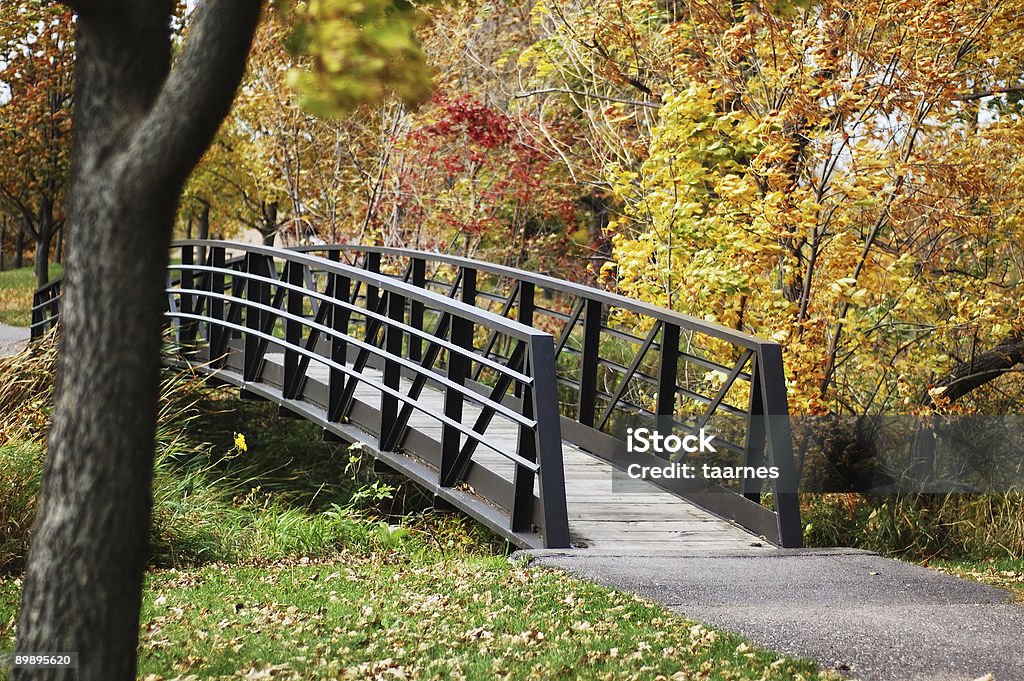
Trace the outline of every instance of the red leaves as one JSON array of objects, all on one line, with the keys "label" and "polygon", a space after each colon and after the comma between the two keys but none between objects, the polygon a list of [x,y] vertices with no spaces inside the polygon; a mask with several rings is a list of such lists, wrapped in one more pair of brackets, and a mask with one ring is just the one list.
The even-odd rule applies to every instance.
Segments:
[{"label": "red leaves", "polygon": [[435,103],[441,116],[438,121],[421,129],[420,134],[427,136],[452,137],[464,134],[473,143],[485,149],[493,149],[510,144],[513,138],[511,121],[505,114],[496,111],[479,102],[472,95],[463,94],[451,99],[443,95],[435,96]]}]

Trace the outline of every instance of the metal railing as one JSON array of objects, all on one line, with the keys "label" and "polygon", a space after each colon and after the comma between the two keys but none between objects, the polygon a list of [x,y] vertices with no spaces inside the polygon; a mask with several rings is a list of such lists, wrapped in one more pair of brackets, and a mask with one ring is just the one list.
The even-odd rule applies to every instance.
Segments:
[{"label": "metal railing", "polygon": [[[191,241],[174,244],[181,256],[168,290],[168,310],[181,343],[198,348],[194,360],[205,361],[250,394],[274,399],[352,441],[351,423],[377,436],[374,455],[521,545],[537,545],[538,532],[547,546],[568,546],[560,437],[624,470],[631,464],[664,466],[663,457],[628,450],[628,429],[648,427],[664,435],[712,430],[722,451],[710,457],[690,456],[692,463],[733,464],[750,468],[776,467],[778,478],[724,482],[665,479],[651,482],[787,547],[801,546],[802,536],[781,347],[776,343],[697,318],[554,277],[460,257],[402,249],[342,245],[302,247],[290,251],[222,242]],[[53,325],[60,300],[59,280],[37,292],[33,310],[33,338]],[[496,452],[516,467],[511,483],[472,461],[477,450]],[[500,452],[508,445],[489,439],[488,428],[495,422],[519,430],[514,454]],[[440,423],[441,437],[432,437],[409,425],[414,414],[427,414]],[[473,490],[497,508],[470,507],[459,486]],[[356,398],[360,384],[379,393],[379,409]],[[443,410],[425,399],[427,383],[444,393]],[[329,373],[326,385],[307,379],[311,362]],[[266,362],[269,347],[280,352],[281,365]],[[207,262],[195,264],[194,253],[205,247]]]},{"label": "metal railing", "polygon": [[[519,546],[569,547],[553,338],[549,334],[478,308],[448,295],[442,295],[408,282],[417,267],[396,278],[376,272],[371,256],[365,268],[294,251],[215,241],[184,241],[174,243],[167,290],[167,318],[182,353],[182,361],[224,383],[237,385],[245,396],[268,399],[316,423],[341,440],[360,443],[380,461],[432,491],[440,499],[464,510]],[[36,338],[54,325],[60,293],[59,281],[37,293],[32,334]],[[486,356],[475,349],[475,337],[495,332],[510,349],[507,357]],[[196,250],[205,249],[206,262],[196,262]]]},{"label": "metal railing", "polygon": [[[622,469],[633,463],[663,467],[662,457],[627,451],[629,428],[648,427],[662,434],[692,434],[705,427],[715,433],[716,441],[731,456],[689,457],[694,463],[729,464],[751,468],[776,467],[777,479],[747,479],[730,486],[712,481],[665,480],[652,482],[789,548],[803,544],[781,347],[776,343],[727,327],[580,284],[496,264],[442,254],[394,248],[334,245],[297,248],[302,252],[320,252],[377,271],[400,274],[414,286],[435,291],[456,292],[464,302],[554,334],[563,438]],[[487,358],[507,358],[509,348],[495,331],[480,339],[477,351]]]}]

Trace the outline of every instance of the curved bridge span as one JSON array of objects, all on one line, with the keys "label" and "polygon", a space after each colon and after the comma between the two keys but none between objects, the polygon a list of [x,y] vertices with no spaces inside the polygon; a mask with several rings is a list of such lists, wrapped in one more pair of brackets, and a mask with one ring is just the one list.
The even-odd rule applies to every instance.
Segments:
[{"label": "curved bridge span", "polygon": [[[221,383],[238,387],[244,397],[274,401],[286,413],[321,425],[325,439],[360,444],[384,467],[406,476],[433,494],[437,505],[461,509],[519,547],[649,550],[801,545],[801,530],[781,350],[776,343],[607,292],[544,275],[458,257],[411,250],[341,245],[282,249],[220,241],[183,241],[173,244],[167,291],[166,318],[182,351],[177,360]],[[775,479],[633,479],[625,472],[647,467],[668,470],[674,462],[716,468],[778,469]],[[628,448],[629,435],[643,428],[664,435],[714,434],[714,452],[677,455]],[[60,279],[36,292],[31,333],[35,339],[55,325],[60,312]]]}]

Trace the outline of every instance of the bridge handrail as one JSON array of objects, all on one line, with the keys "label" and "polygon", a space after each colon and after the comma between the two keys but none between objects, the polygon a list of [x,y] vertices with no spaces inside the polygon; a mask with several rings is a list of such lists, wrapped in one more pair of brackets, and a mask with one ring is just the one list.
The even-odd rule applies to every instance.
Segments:
[{"label": "bridge handrail", "polygon": [[[334,244],[295,247],[302,253],[351,253],[375,260],[364,264],[379,270],[381,257],[450,266],[457,271],[455,286],[467,273],[472,276],[472,288],[462,299],[477,305],[504,305],[501,316],[510,315],[516,306],[528,308],[526,323],[543,314],[565,323],[556,345],[556,354],[575,357],[580,367],[578,378],[558,376],[559,384],[577,393],[578,401],[562,414],[563,437],[620,467],[641,460],[626,453],[623,438],[606,432],[616,413],[630,412],[654,419],[658,429],[698,430],[719,413],[746,420],[745,443],[735,443],[724,437],[717,440],[725,448],[744,457],[744,466],[775,465],[779,470],[779,478],[771,481],[773,512],[761,506],[761,484],[744,483],[742,494],[718,494],[730,491],[713,483],[698,493],[675,482],[653,482],[683,495],[786,546],[801,546],[802,536],[782,352],[778,343],[718,324],[574,282],[493,263],[447,254],[390,247]],[[719,391],[705,396],[678,379],[680,361],[709,369],[726,376]],[[735,354],[726,362],[718,362],[688,347],[680,348],[681,332],[711,339],[735,348]],[[650,320],[647,336],[636,335],[607,325],[604,316],[613,307]],[[631,363],[602,356],[602,335],[630,342],[639,348]],[[626,399],[633,379],[655,387],[657,402],[653,410]],[[534,288],[557,293],[575,301],[569,313],[535,304]],[[679,420],[676,409],[678,397],[706,406],[706,412],[690,424]],[[477,272],[515,283],[510,292],[477,290]],[[747,382],[750,396],[745,410],[729,404],[725,398],[733,384]],[[597,377],[602,367],[622,376],[616,387],[602,390]],[[659,354],[656,376],[645,373],[642,366],[645,356]],[[582,326],[582,347],[576,350],[567,341]],[[418,285],[449,284],[425,277],[421,264]],[[596,410],[598,398],[608,403],[602,414]],[[529,286],[528,300],[523,297],[522,286]],[[648,457],[642,463],[657,464]]]},{"label": "bridge handrail", "polygon": [[[340,438],[366,440],[359,433],[376,434],[377,442],[368,445],[376,457],[395,466],[449,503],[472,505],[478,518],[518,544],[564,548],[569,542],[552,336],[543,331],[379,272],[304,253],[259,245],[189,239],[171,244],[182,256],[169,265],[166,316],[184,353],[181,360],[252,395],[266,397],[319,423]],[[58,319],[62,281],[58,279],[35,293],[32,334],[37,339]],[[473,346],[476,329],[500,333],[516,351],[509,358],[485,357]],[[513,476],[505,479],[473,466],[478,445],[492,451],[511,464]],[[493,418],[515,429],[515,447],[494,440],[489,426]],[[410,419],[419,412],[441,427],[437,437],[415,430]],[[308,371],[311,364],[322,365],[326,378],[311,378]],[[463,413],[463,403],[476,404],[476,416]],[[196,250],[206,254],[205,263],[195,263]],[[426,383],[436,388],[423,398]],[[443,409],[431,394],[443,397]],[[474,493],[487,501],[471,501]],[[242,255],[228,260],[228,251]]]},{"label": "bridge handrail", "polygon": [[712,322],[689,315],[653,305],[615,293],[543,274],[517,269],[500,264],[436,252],[391,247],[365,246],[346,244],[329,244],[325,245],[296,246],[290,249],[301,253],[339,251],[355,251],[405,257],[426,258],[436,262],[462,267],[469,267],[476,270],[521,281],[526,281],[546,289],[583,297],[625,310],[673,324],[683,328],[721,339],[742,347],[753,349],[766,343],[778,345],[771,341]]}]

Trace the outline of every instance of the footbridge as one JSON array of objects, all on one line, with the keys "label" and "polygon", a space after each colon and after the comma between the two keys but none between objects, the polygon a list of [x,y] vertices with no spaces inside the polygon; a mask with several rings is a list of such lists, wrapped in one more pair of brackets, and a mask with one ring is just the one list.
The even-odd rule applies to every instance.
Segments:
[{"label": "footbridge", "polygon": [[[460,509],[519,547],[644,550],[800,546],[801,530],[780,345],[733,329],[550,276],[444,254],[389,248],[340,245],[286,249],[219,241],[181,241],[173,244],[166,293],[166,319],[180,352],[176,359],[221,384],[238,387],[243,397],[274,401],[284,413],[322,426],[326,440],[361,444],[382,468],[403,475],[433,494],[437,506]],[[35,293],[32,334],[37,339],[57,323],[62,280],[56,280]],[[702,429],[715,445],[697,453],[659,451],[638,445],[641,430],[696,442]],[[702,473],[772,469],[777,476],[721,477]],[[676,477],[633,479],[644,470],[677,470]]]}]

